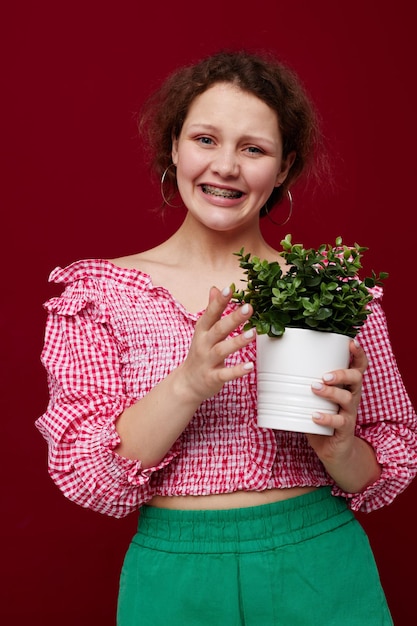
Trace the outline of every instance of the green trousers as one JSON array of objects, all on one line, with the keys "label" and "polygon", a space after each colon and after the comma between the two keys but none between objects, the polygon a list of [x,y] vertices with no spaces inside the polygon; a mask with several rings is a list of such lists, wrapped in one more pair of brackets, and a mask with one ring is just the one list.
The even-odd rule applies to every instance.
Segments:
[{"label": "green trousers", "polygon": [[392,624],[376,565],[366,534],[344,501],[331,495],[330,489],[326,487],[299,497],[272,504],[222,511],[172,511],[145,506],[141,509],[138,530],[127,552],[121,575],[117,626],[383,626]]}]

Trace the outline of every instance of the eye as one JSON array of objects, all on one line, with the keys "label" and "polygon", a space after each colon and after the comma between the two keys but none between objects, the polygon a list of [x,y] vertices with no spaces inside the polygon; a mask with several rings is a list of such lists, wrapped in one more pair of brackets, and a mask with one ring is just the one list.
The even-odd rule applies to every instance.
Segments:
[{"label": "eye", "polygon": [[250,154],[255,154],[253,155],[259,154],[263,154],[264,152],[263,150],[255,146],[250,146],[246,149],[249,153]]},{"label": "eye", "polygon": [[213,144],[213,140],[209,137],[205,136],[199,136],[201,137],[197,137],[197,142],[198,142],[204,145],[211,145]]}]

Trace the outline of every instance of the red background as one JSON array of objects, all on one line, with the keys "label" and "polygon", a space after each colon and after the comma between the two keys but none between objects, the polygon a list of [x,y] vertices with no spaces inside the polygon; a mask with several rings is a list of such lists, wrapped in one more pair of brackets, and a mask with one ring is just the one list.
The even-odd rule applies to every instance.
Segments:
[{"label": "red background", "polygon": [[[143,98],[177,65],[191,62],[222,47],[270,48],[299,73],[320,110],[334,165],[335,188],[324,183],[314,196],[310,190],[294,189],[294,217],[284,231],[265,223],[267,238],[276,245],[287,231],[304,244],[316,245],[342,235],[347,244],[356,241],[371,248],[364,259],[365,269],[389,271],[384,300],[392,341],[402,375],[415,405],[415,313],[405,313],[414,287],[414,240],[416,232],[415,182],[416,160],[415,23],[410,2],[309,0],[292,2],[269,1],[246,4],[213,0],[209,3],[141,2],[98,3],[16,2],[2,16],[2,181],[1,188],[2,241],[5,251],[2,280],[2,473],[1,517],[3,522],[1,623],[9,625],[113,626],[119,573],[124,554],[136,523],[136,514],[118,521],[81,509],[64,498],[46,475],[46,445],[33,425],[47,403],[46,378],[39,361],[45,320],[42,302],[59,291],[46,282],[52,268],[85,257],[112,257],[139,251],[164,239],[178,222],[176,214],[163,223],[148,211],[159,202],[158,186],[152,186],[141,158],[142,147],[136,136],[134,114]],[[409,625],[415,612],[415,561],[417,554],[415,527],[417,483],[413,483],[389,508],[367,515],[359,515],[373,546],[396,626]]]}]

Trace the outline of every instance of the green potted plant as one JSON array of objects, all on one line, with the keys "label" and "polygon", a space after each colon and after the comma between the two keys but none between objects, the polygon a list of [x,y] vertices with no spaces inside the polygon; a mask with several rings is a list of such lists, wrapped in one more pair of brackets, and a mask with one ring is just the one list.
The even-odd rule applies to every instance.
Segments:
[{"label": "green potted plant", "polygon": [[356,244],[349,246],[344,245],[341,237],[336,238],[335,245],[323,244],[316,249],[293,243],[290,233],[281,241],[282,255],[286,262],[284,272],[277,261],[262,260],[242,250],[236,253],[246,276],[244,289],[234,289],[234,301],[241,303],[250,303],[254,310],[244,329],[255,327],[257,337],[258,425],[265,427],[332,435],[332,430],[314,423],[311,418],[313,412],[320,411],[331,413],[337,412],[338,407],[311,392],[311,383],[328,371],[349,366],[349,341],[357,334],[371,312],[368,305],[374,297],[370,288],[383,284],[388,275],[385,271],[360,280],[361,258],[367,249]]}]

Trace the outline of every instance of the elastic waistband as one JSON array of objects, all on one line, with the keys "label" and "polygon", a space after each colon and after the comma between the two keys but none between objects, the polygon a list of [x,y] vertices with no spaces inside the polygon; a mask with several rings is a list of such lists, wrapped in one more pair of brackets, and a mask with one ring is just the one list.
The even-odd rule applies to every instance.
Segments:
[{"label": "elastic waistband", "polygon": [[275,548],[291,543],[298,543],[346,524],[355,519],[352,512],[348,509],[344,499],[331,496],[331,487],[323,487],[304,495],[273,503],[250,507],[222,510],[174,510],[143,506],[140,512],[138,531],[132,542],[145,547],[172,552],[248,552]]}]

